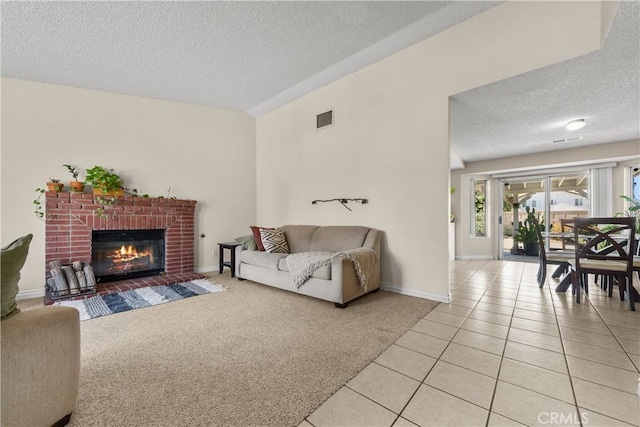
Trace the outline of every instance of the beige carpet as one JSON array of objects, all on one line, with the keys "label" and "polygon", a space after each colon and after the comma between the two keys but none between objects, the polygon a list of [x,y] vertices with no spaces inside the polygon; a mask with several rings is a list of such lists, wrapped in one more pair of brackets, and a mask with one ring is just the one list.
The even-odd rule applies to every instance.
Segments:
[{"label": "beige carpet", "polygon": [[381,291],[352,302],[346,309],[336,309],[333,304],[246,281],[240,282],[226,275],[211,275],[212,280],[228,287],[226,292],[200,296],[152,307],[107,316],[82,322],[82,364],[79,400],[70,426],[251,426],[256,425],[295,426],[432,309],[437,304],[426,300]]}]

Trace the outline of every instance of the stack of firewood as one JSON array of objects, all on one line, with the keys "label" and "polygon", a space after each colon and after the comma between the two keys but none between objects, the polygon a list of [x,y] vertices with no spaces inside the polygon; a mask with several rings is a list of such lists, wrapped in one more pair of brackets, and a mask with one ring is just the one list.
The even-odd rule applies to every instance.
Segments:
[{"label": "stack of firewood", "polygon": [[60,260],[50,262],[50,269],[51,277],[46,280],[49,288],[55,296],[59,296],[81,294],[95,291],[96,281],[93,269],[89,263],[84,263],[81,261],[76,261],[69,265],[62,266]]}]

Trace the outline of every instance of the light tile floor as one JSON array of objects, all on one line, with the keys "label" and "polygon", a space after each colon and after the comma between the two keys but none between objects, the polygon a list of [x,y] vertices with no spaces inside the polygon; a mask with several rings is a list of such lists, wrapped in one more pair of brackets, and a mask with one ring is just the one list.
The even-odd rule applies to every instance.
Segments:
[{"label": "light tile floor", "polygon": [[560,294],[554,291],[558,280],[548,279],[545,288],[539,289],[536,280],[537,264],[508,261],[453,261],[450,268],[452,303],[439,305],[355,377],[305,419],[300,426],[508,426],[531,425],[640,426],[640,400],[636,394],[640,378],[640,302],[632,313],[616,294],[611,298],[591,282],[590,297],[576,305],[570,293]]}]

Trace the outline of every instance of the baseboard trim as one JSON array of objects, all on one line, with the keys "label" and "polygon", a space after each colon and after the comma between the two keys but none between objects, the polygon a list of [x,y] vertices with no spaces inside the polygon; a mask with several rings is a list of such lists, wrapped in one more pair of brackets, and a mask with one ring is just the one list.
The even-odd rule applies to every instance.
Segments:
[{"label": "baseboard trim", "polygon": [[44,297],[45,293],[44,289],[40,290],[24,291],[17,292],[19,293],[16,295],[16,300],[22,300],[35,298]]},{"label": "baseboard trim", "polygon": [[487,255],[464,255],[456,257],[457,260],[469,261],[478,260],[496,260],[495,256]]},{"label": "baseboard trim", "polygon": [[397,286],[388,284],[381,284],[381,289],[385,291],[396,293],[403,295],[416,297],[429,300],[446,303],[451,302],[448,295],[435,294]]},{"label": "baseboard trim", "polygon": [[211,266],[207,266],[197,267],[195,270],[196,273],[200,273],[217,272],[219,271],[219,266],[217,265],[209,265]]}]

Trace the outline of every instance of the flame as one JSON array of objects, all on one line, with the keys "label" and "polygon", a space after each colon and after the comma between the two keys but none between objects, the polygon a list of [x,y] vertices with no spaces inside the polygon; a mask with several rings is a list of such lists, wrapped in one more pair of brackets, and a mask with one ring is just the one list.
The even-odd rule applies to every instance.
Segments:
[{"label": "flame", "polygon": [[132,245],[126,246],[122,245],[120,249],[115,251],[111,257],[114,263],[124,263],[132,261],[147,256],[152,257],[152,253],[145,251],[138,252],[136,248]]}]

